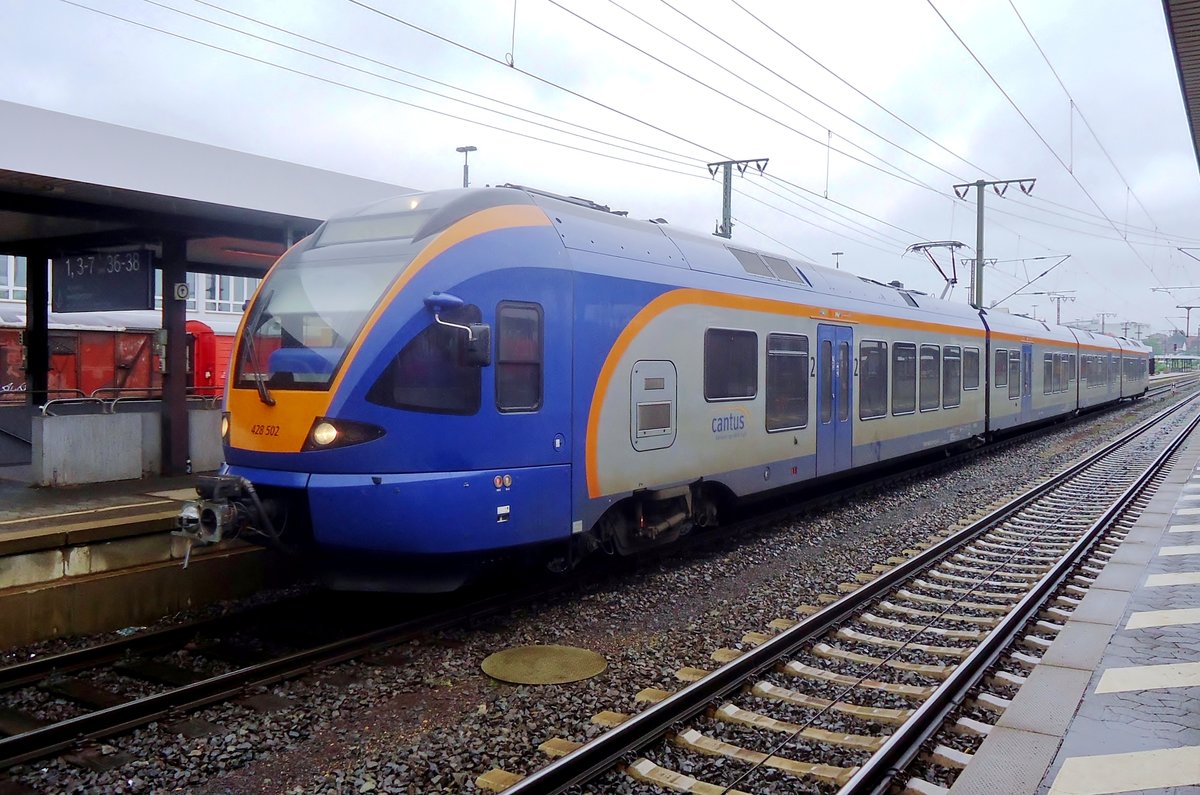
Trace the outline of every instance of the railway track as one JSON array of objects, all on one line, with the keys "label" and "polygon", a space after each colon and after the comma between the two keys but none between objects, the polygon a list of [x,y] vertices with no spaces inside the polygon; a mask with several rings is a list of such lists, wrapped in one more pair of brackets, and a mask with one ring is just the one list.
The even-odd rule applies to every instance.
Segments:
[{"label": "railway track", "polygon": [[[539,748],[556,761],[524,777],[497,768],[478,778],[477,787],[513,794],[563,792],[579,785],[599,790],[652,791],[656,787],[705,795],[728,792],[884,792],[897,785],[908,792],[934,794],[970,761],[970,748],[986,734],[1008,702],[1005,694],[1018,687],[1123,537],[1123,527],[1160,481],[1173,453],[1200,422],[1195,396],[1162,412],[1075,465],[923,551],[841,588],[849,593],[823,606],[807,606],[745,636],[739,649],[718,649],[711,655],[720,668],[681,668],[676,675],[682,687],[673,693],[648,687],[633,699],[649,706],[632,716],[616,710],[598,713],[592,721],[610,729],[585,745],[553,737]],[[927,769],[943,769],[942,783],[909,776],[905,771],[919,756]],[[975,717],[947,718],[964,703]]]},{"label": "railway track", "polygon": [[[159,720],[181,721],[189,710],[250,695],[257,688],[300,676],[544,596],[563,586],[534,585],[525,589],[482,597],[465,594],[442,599],[412,599],[390,602],[389,620],[355,618],[382,611],[353,610],[338,595],[318,592],[230,615],[149,632],[0,669],[0,736],[0,769],[67,751],[86,750],[92,742]],[[63,719],[48,721],[37,717],[29,706],[49,700],[70,705]],[[26,707],[11,707],[14,696]]]},{"label": "railway track", "polygon": [[[0,668],[0,771],[17,764],[91,746],[94,742],[158,720],[182,721],[190,710],[242,697],[258,688],[378,651],[409,640],[586,585],[586,576],[576,580],[541,581],[524,588],[478,598],[467,595],[438,599],[413,599],[389,602],[392,620],[347,622],[346,617],[375,612],[330,604],[330,593],[311,594],[227,616],[139,634],[87,648]],[[705,547],[726,542],[729,536],[789,519],[822,505],[885,488],[965,462],[981,452],[974,449],[921,466],[853,482],[801,503],[763,512],[689,545],[688,554],[699,554]],[[61,719],[47,720],[37,717],[29,706],[57,700]],[[10,696],[33,691],[37,696],[12,707]],[[1040,431],[1005,439],[1000,448],[1020,442]],[[653,565],[652,555],[634,565]],[[679,549],[669,549],[662,554],[678,555]]]}]

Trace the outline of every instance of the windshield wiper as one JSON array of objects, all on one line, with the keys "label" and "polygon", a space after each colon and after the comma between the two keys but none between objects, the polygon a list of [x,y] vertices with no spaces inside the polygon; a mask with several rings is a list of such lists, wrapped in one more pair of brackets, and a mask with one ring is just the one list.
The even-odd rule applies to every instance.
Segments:
[{"label": "windshield wiper", "polygon": [[[269,391],[260,369],[260,364],[253,340],[252,323],[248,320],[243,329],[243,341],[254,368],[253,373],[255,383],[261,402],[269,406],[273,406],[277,403]],[[263,297],[261,306],[266,306],[271,296],[271,292]]]}]

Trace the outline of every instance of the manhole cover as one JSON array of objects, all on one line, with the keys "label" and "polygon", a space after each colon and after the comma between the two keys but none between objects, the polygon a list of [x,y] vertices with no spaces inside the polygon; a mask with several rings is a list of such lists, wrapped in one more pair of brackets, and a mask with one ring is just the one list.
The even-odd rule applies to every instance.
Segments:
[{"label": "manhole cover", "polygon": [[510,648],[493,654],[484,659],[481,667],[486,674],[500,681],[519,684],[561,684],[590,678],[604,671],[608,664],[600,654],[581,648],[556,645],[534,645]]}]

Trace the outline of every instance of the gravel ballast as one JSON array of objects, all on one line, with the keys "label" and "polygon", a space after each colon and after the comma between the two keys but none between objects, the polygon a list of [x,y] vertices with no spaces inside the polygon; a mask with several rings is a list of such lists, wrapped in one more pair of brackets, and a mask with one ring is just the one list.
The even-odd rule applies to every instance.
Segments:
[{"label": "gravel ballast", "polygon": [[[344,793],[474,793],[474,779],[494,767],[525,774],[548,763],[536,747],[553,736],[583,742],[602,731],[590,718],[604,709],[632,713],[646,707],[633,698],[643,688],[679,689],[675,671],[684,666],[714,669],[710,654],[720,647],[745,648],[740,639],[748,631],[767,632],[773,618],[797,618],[795,608],[837,591],[837,585],[944,530],[953,523],[1059,469],[1165,405],[1148,401],[980,458],[962,468],[820,512],[770,532],[749,533],[704,552],[687,551],[623,576],[611,577],[576,594],[517,610],[475,628],[454,630],[395,649],[374,664],[359,660],[272,687],[267,691],[296,702],[291,708],[265,714],[233,701],[191,714],[220,728],[217,733],[189,739],[157,723],[110,741],[107,748],[128,754],[132,761],[106,772],[90,772],[59,759],[15,768],[10,777],[35,789],[58,792]],[[549,643],[580,646],[604,654],[609,668],[594,679],[564,685],[521,686],[498,683],[479,672],[479,664],[488,654],[512,646]],[[659,764],[678,762],[713,783],[729,783],[746,765],[672,747],[658,752]],[[834,789],[772,771],[757,771],[739,788],[781,792],[820,792]],[[909,707],[911,701],[859,689],[845,699],[870,706]],[[649,792],[655,789],[617,775],[605,781],[606,791]],[[788,677],[771,677],[784,686],[832,697],[834,688],[810,688]],[[865,734],[871,729],[848,721],[845,730]],[[721,726],[720,733],[734,737],[740,730]],[[858,759],[858,753],[841,750],[844,759]],[[13,649],[10,660],[32,652]],[[859,627],[882,637],[885,630]]]}]

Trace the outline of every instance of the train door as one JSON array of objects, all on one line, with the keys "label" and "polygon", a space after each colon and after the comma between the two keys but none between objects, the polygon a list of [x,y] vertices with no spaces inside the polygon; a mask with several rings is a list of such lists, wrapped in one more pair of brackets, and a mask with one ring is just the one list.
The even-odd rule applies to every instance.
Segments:
[{"label": "train door", "polygon": [[817,386],[817,449],[816,474],[819,476],[847,469],[851,466],[852,446],[853,441],[851,415],[853,372],[853,329],[818,323],[816,368]]},{"label": "train door", "polygon": [[1022,371],[1021,402],[1021,418],[1024,423],[1032,420],[1032,384],[1033,362],[1033,345],[1025,342],[1022,346]]}]

